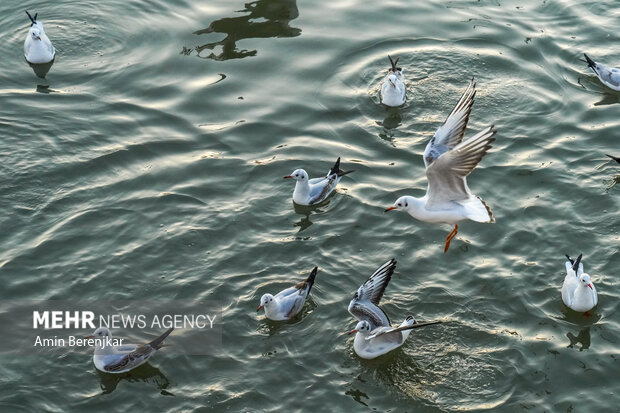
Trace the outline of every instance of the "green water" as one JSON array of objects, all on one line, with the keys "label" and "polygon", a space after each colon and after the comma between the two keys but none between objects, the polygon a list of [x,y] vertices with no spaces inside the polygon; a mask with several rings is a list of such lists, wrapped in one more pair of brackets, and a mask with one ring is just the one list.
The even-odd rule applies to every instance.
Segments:
[{"label": "green water", "polygon": [[[0,356],[0,411],[40,411],[335,411],[447,412],[458,411],[614,412],[619,407],[618,247],[618,165],[603,157],[606,152],[618,155],[619,95],[603,87],[580,59],[585,51],[598,60],[620,65],[616,1],[327,1],[261,0],[248,4],[227,0],[4,1],[0,2],[0,211],[0,304],[5,312],[10,300],[219,300],[223,305],[223,347],[207,357],[176,354],[173,347],[158,352],[149,364],[127,376],[110,378],[95,371],[89,351],[54,351],[17,357]],[[426,185],[421,152],[455,103],[473,75],[479,88],[466,136],[493,122],[499,131],[493,148],[469,179],[470,188],[490,204],[498,221],[492,225],[464,222],[447,255],[442,250],[449,227],[418,222],[403,213],[382,213],[400,194],[423,195]],[[445,324],[416,331],[401,349],[371,362],[354,355],[351,337],[341,334],[355,326],[346,309],[354,290],[382,263],[393,256],[400,262],[384,298],[384,307],[396,322],[411,314],[422,320],[444,319]],[[353,169],[326,206],[295,210],[291,200],[293,185],[281,177],[302,166],[313,176],[325,173],[339,155],[344,169]],[[302,317],[291,323],[270,323],[255,312],[260,296],[299,281],[315,264],[321,269]],[[599,306],[590,318],[565,311],[560,296],[565,254],[580,254],[599,291]],[[39,79],[23,60],[22,44],[29,25],[23,9],[38,12],[58,52],[47,78]],[[379,82],[387,69],[387,54],[399,55],[407,77],[408,101],[403,108],[388,109],[379,105]]]}]

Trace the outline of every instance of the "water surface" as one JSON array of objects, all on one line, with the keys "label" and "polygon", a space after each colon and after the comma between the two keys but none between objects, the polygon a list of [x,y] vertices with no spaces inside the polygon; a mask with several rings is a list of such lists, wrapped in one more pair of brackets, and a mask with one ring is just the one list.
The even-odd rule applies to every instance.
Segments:
[{"label": "water surface", "polygon": [[[614,411],[620,403],[616,385],[619,376],[618,267],[618,166],[603,155],[618,154],[619,94],[604,88],[580,59],[584,51],[599,60],[619,64],[617,28],[620,15],[612,2],[564,0],[383,2],[264,0],[248,3],[218,0],[208,2],[143,0],[4,2],[0,4],[0,80],[2,143],[0,150],[0,253],[1,299],[5,300],[219,300],[224,303],[223,347],[209,356],[183,356],[165,348],[144,368],[120,379],[96,373],[88,352],[64,351],[1,360],[0,403],[3,411],[93,411],[123,409],[170,411],[384,411],[401,412],[500,411]],[[470,177],[470,188],[490,204],[498,221],[493,225],[464,222],[447,255],[442,246],[450,228],[415,221],[403,213],[382,213],[399,195],[422,195],[426,187],[422,155],[426,143],[450,111],[472,76],[478,81],[478,91],[467,135],[494,123],[499,131],[494,147]],[[343,334],[355,325],[346,308],[352,293],[381,264],[394,256],[399,265],[384,298],[385,309],[398,323],[410,313],[422,320],[444,319],[444,325],[418,330],[402,349],[374,361],[363,361],[353,353],[352,338]],[[314,209],[293,208],[291,183],[281,177],[302,166],[313,176],[325,173],[339,155],[344,169],[353,169],[327,204]],[[317,264],[321,270],[302,316],[291,323],[271,323],[255,313],[260,296],[299,281]],[[591,318],[565,311],[560,296],[565,254],[580,254],[599,291],[599,306]],[[45,79],[38,78],[23,60],[22,47],[28,24],[24,9],[38,12],[59,54]],[[379,83],[388,66],[387,54],[400,56],[407,77],[408,101],[402,108],[388,109],[379,105]]]}]

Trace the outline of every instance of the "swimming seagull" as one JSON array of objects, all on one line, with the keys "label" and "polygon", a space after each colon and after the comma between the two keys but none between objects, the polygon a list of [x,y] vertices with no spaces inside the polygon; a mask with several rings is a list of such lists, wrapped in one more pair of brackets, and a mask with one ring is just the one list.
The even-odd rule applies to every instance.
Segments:
[{"label": "swimming seagull", "polygon": [[115,374],[128,372],[144,363],[158,350],[163,346],[162,342],[175,328],[171,328],[155,339],[148,343],[139,345],[131,344],[118,346],[110,345],[109,340],[112,340],[112,336],[108,328],[104,327],[98,327],[93,334],[86,337],[103,340],[100,342],[96,341],[93,359],[96,368],[103,372]]},{"label": "swimming seagull", "polygon": [[301,310],[310,292],[315,280],[318,271],[318,267],[314,267],[307,279],[295,285],[280,292],[274,296],[270,294],[264,294],[261,298],[257,312],[264,308],[265,316],[269,319],[277,321],[288,320],[297,315]]},{"label": "swimming seagull", "polygon": [[605,155],[612,159],[616,161],[618,163],[620,163],[620,157],[616,157],[608,154]]},{"label": "swimming seagull", "polygon": [[565,262],[566,273],[562,288],[562,299],[565,305],[577,312],[587,312],[596,306],[598,302],[597,292],[588,274],[584,273],[583,263],[581,263],[582,255],[581,253],[575,261],[566,255],[568,261]]},{"label": "swimming seagull", "polygon": [[350,303],[348,309],[349,313],[359,320],[356,326],[349,334],[357,333],[354,340],[354,349],[357,355],[365,359],[372,359],[387,353],[403,345],[412,329],[440,323],[440,321],[419,323],[410,315],[397,327],[393,327],[387,314],[379,307],[379,303],[395,269],[397,262],[392,259],[378,268],[366,282],[358,289]]},{"label": "swimming seagull", "polygon": [[38,14],[37,12],[33,18],[27,10],[26,13],[31,21],[31,25],[29,31],[24,43],[24,54],[27,61],[33,64],[41,64],[48,63],[54,60],[55,56],[55,50],[51,42],[45,33],[42,23],[36,20]]},{"label": "swimming seagull", "polygon": [[382,85],[381,92],[381,102],[386,105],[392,107],[402,106],[406,99],[406,90],[404,82],[404,76],[402,72],[402,68],[396,66],[400,58],[398,56],[394,62],[389,54],[388,57],[392,66],[388,69],[388,73]]},{"label": "swimming seagull", "polygon": [[600,63],[594,62],[588,55],[584,53],[585,58],[588,65],[604,85],[616,91],[620,91],[620,69],[611,67]]},{"label": "swimming seagull", "polygon": [[303,169],[297,169],[283,178],[291,178],[297,181],[293,195],[293,201],[297,204],[307,206],[317,204],[325,200],[335,188],[343,176],[352,172],[351,170],[345,172],[340,169],[340,156],[334,166],[330,169],[325,177],[309,179],[307,172]]},{"label": "swimming seagull", "polygon": [[491,209],[482,199],[472,194],[468,187],[466,179],[491,147],[496,131],[493,124],[467,140],[462,141],[476,93],[473,77],[468,87],[446,120],[438,129],[427,145],[423,155],[428,183],[426,194],[421,198],[402,196],[385,211],[400,209],[407,211],[411,216],[419,220],[432,223],[447,223],[455,227],[446,239],[444,253],[448,250],[451,241],[457,234],[459,221],[467,219],[484,223],[491,223],[495,222]]}]

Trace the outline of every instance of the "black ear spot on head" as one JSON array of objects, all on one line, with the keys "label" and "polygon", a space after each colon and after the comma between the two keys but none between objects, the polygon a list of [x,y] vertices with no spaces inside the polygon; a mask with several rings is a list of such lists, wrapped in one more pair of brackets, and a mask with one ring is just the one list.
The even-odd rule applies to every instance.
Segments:
[{"label": "black ear spot on head", "polygon": [[399,71],[402,71],[402,68],[400,67],[395,68]]}]

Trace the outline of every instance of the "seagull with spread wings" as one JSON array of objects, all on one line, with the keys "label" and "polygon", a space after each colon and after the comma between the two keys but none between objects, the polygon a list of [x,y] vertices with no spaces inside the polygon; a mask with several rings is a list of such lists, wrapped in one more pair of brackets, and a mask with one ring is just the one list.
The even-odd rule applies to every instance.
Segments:
[{"label": "seagull with spread wings", "polygon": [[422,198],[403,196],[385,211],[402,209],[418,220],[433,223],[447,223],[455,227],[446,239],[444,253],[448,250],[451,241],[458,232],[458,222],[467,219],[483,223],[494,223],[495,219],[489,206],[479,197],[471,193],[466,178],[471,173],[491,147],[496,131],[492,124],[467,140],[463,140],[476,92],[473,78],[468,87],[446,120],[438,129],[427,145],[423,155],[428,183],[427,192]]},{"label": "seagull with spread wings", "polygon": [[396,260],[392,259],[378,268],[366,282],[358,289],[350,303],[348,309],[349,313],[359,320],[356,326],[349,334],[357,333],[354,340],[354,349],[357,355],[365,359],[373,359],[398,348],[403,345],[412,329],[440,323],[440,321],[419,323],[410,315],[397,327],[393,327],[387,314],[379,307],[379,303],[391,278],[397,264]]}]

